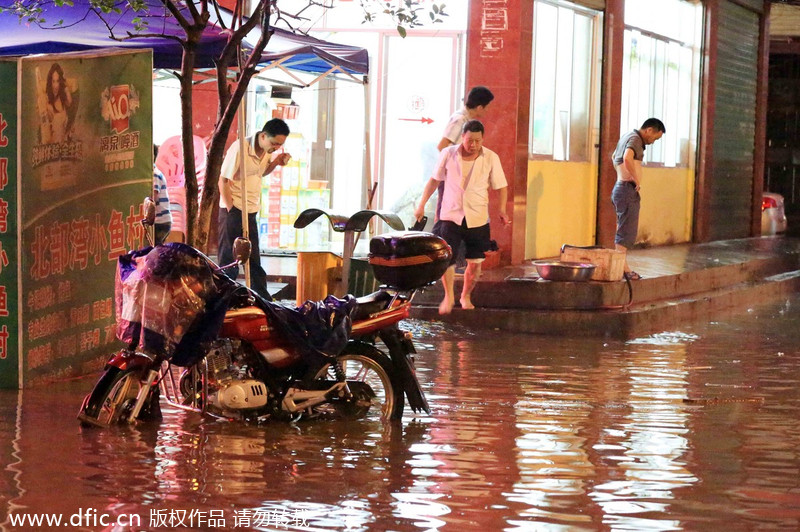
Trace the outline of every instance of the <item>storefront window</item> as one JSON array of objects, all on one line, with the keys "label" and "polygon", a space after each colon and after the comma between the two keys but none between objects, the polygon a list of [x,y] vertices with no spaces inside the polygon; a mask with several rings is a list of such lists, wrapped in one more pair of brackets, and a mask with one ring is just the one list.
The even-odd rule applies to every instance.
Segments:
[{"label": "storefront window", "polygon": [[[335,237],[331,232],[326,217],[321,217],[311,225],[299,230],[294,228],[294,222],[299,214],[308,208],[329,209],[346,214],[357,211],[362,200],[364,123],[364,86],[352,81],[343,81],[329,78],[320,81],[309,87],[300,88],[257,80],[251,83],[250,135],[271,118],[280,118],[286,121],[291,131],[283,149],[292,155],[290,163],[283,167],[279,167],[262,180],[262,197],[259,228],[262,251],[281,249],[325,249]],[[334,189],[342,192],[334,195]]]},{"label": "storefront window", "polygon": [[627,0],[625,12],[624,70],[623,75],[621,119],[621,131],[638,128],[647,117],[661,118],[669,133],[645,151],[645,162],[661,164],[670,167],[690,165],[691,147],[696,136],[698,103],[701,7],[699,3],[677,0]]},{"label": "storefront window", "polygon": [[595,38],[600,14],[565,2],[539,0],[534,3],[534,40],[531,93],[530,156],[575,161],[585,161],[591,158],[591,135],[596,118],[592,116],[592,97],[598,84],[598,72],[595,66]]}]

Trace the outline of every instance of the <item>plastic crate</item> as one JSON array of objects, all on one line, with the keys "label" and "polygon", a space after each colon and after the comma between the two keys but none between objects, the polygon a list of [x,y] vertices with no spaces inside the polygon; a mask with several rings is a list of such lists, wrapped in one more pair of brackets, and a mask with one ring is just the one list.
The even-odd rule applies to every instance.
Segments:
[{"label": "plastic crate", "polygon": [[350,269],[348,281],[348,293],[358,297],[369,294],[378,290],[380,284],[374,276],[372,267],[366,258],[351,258]]}]

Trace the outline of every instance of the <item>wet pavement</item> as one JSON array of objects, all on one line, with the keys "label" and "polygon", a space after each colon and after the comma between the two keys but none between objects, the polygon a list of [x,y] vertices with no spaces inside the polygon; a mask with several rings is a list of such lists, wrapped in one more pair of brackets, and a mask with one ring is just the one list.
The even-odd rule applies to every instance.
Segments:
[{"label": "wet pavement", "polygon": [[728,530],[798,530],[800,520],[800,296],[773,305],[744,309],[740,315],[627,341],[598,338],[559,338],[485,331],[475,332],[438,322],[410,321],[408,327],[417,337],[419,375],[432,407],[431,416],[407,417],[402,425],[386,427],[371,422],[274,424],[256,427],[205,420],[194,414],[165,408],[162,423],[101,430],[80,429],[75,417],[81,398],[93,384],[90,378],[22,391],[0,390],[0,521],[6,530],[33,530],[31,523],[12,525],[8,514],[61,518],[66,530],[260,530]]}]

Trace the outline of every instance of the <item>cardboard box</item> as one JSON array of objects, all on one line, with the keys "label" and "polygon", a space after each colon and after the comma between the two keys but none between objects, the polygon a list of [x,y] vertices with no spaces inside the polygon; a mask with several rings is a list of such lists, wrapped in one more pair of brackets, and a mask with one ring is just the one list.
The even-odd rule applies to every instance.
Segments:
[{"label": "cardboard box", "polygon": [[599,281],[619,281],[623,278],[626,255],[625,251],[618,251],[610,249],[598,248],[584,248],[565,245],[562,248],[560,259],[562,261],[591,263],[597,265],[590,280]]}]

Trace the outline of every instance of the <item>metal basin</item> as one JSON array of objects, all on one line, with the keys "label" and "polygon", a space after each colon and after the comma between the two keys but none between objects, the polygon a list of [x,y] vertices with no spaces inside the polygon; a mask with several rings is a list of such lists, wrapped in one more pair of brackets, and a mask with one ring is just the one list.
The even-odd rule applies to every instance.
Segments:
[{"label": "metal basin", "polygon": [[574,282],[581,281],[589,281],[597,265],[590,263],[572,262],[562,261],[545,261],[534,261],[533,263],[540,277],[547,280],[556,281],[570,281]]}]

